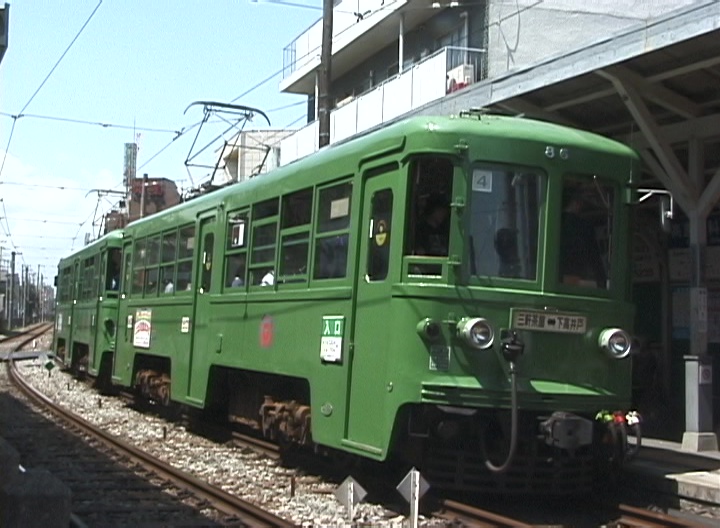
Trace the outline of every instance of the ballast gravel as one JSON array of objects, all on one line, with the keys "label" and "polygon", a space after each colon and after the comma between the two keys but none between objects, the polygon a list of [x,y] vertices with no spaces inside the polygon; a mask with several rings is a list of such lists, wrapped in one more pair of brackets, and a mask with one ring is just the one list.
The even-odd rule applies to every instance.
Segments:
[{"label": "ballast gravel", "polygon": [[[351,521],[344,506],[340,504],[332,493],[338,483],[323,482],[319,476],[305,474],[282,466],[278,462],[246,448],[222,445],[187,431],[183,426],[152,415],[139,412],[129,407],[119,398],[99,395],[96,391],[59,369],[47,370],[42,359],[19,362],[19,370],[31,384],[57,403],[113,435],[131,443],[167,463],[241,498],[251,501],[279,516],[291,520],[301,527],[336,527],[367,526],[388,528],[401,527],[406,519],[378,505],[361,503],[355,506],[354,517]],[[448,526],[445,520],[421,518],[420,526],[431,527]],[[295,479],[294,493],[291,497],[291,478]]]}]

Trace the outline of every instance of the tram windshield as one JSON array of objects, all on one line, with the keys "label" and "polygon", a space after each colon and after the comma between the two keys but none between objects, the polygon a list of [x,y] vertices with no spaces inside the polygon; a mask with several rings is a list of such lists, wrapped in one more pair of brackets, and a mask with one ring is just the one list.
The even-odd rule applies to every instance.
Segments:
[{"label": "tram windshield", "polygon": [[107,254],[107,262],[105,282],[105,290],[112,291],[119,291],[121,263],[121,250],[118,248],[111,248]]},{"label": "tram windshield", "polygon": [[560,246],[560,260],[559,279],[562,284],[590,288],[609,289],[609,265],[610,261],[614,202],[614,192],[610,184],[602,182],[594,176],[571,176],[564,179],[563,186]]},{"label": "tram windshield", "polygon": [[520,168],[495,165],[476,165],[471,172],[469,246],[471,274],[478,277],[495,277],[515,279],[536,280],[540,221],[540,209],[544,201],[545,175],[538,169]]}]

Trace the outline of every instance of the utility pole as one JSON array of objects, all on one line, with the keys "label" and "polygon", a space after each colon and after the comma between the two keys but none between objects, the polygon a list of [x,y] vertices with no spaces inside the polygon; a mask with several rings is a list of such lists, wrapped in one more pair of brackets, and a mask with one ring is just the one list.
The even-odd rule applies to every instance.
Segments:
[{"label": "utility pole", "polygon": [[[7,276],[6,274],[4,284],[4,294],[2,308],[2,312],[7,320],[7,307],[6,309],[7,303]],[[2,270],[3,262],[2,257],[3,247],[4,246],[0,245],[0,286],[2,283]]]},{"label": "utility pole", "polygon": [[45,276],[41,275],[40,283],[41,287],[41,293],[40,316],[40,321],[44,321],[45,319],[45,303],[46,301],[44,283],[44,277]]},{"label": "utility pole", "polygon": [[14,304],[14,288],[15,270],[15,266],[16,252],[12,250],[11,255],[11,267],[10,282],[9,295],[8,306],[9,308],[8,329],[11,329],[13,326]]},{"label": "utility pole", "polygon": [[37,280],[36,293],[36,313],[34,314],[36,322],[42,322],[41,315],[41,276],[40,269],[42,265],[38,264],[38,268],[36,280]]},{"label": "utility pole", "polygon": [[24,264],[23,298],[23,308],[22,327],[24,328],[27,324],[27,313],[28,301],[29,287],[29,266]]},{"label": "utility pole", "polygon": [[332,51],[333,17],[333,0],[323,0],[323,20],[321,50],[321,64],[317,75],[318,95],[319,145],[320,148],[329,144],[330,140],[330,94]]},{"label": "utility pole", "polygon": [[139,217],[142,218],[144,217],[145,209],[145,201],[146,189],[148,181],[148,173],[143,174],[141,193],[140,202],[140,213]]}]

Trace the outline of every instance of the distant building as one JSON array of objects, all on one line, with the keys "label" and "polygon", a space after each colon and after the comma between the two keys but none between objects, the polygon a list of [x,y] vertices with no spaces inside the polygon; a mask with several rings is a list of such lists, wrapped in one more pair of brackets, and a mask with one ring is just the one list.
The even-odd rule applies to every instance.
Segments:
[{"label": "distant building", "polygon": [[[129,223],[140,218],[145,217],[169,208],[180,203],[181,199],[175,182],[166,178],[149,178],[145,180],[141,178],[131,178],[128,192],[128,198],[123,208],[113,210],[105,215],[105,226],[104,233],[125,227]],[[143,197],[143,185],[145,181],[145,191]]]},{"label": "distant building", "polygon": [[[145,180],[142,178],[135,178],[130,181],[130,193],[128,204],[128,218],[129,222],[156,213],[180,203],[180,196],[175,182],[166,178],[149,178]],[[143,194],[143,185],[145,181],[145,188]]]},{"label": "distant building", "polygon": [[105,219],[105,223],[104,234],[119,229],[123,228],[128,223],[127,216],[127,211],[113,210],[106,214]]},{"label": "distant building", "polygon": [[296,131],[279,129],[241,131],[216,152],[221,158],[220,170],[216,174],[212,184],[221,185],[231,182],[240,182],[260,174],[266,173],[279,166],[280,141]]}]

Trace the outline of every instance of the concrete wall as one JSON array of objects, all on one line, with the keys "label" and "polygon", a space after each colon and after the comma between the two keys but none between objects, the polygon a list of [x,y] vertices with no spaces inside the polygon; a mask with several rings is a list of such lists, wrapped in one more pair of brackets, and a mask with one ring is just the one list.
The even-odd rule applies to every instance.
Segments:
[{"label": "concrete wall", "polygon": [[580,2],[576,0],[519,0],[512,2],[505,0],[490,0],[488,7],[488,77],[493,77],[547,58],[603,40],[616,33],[696,2],[692,0],[595,0],[591,2]]}]

